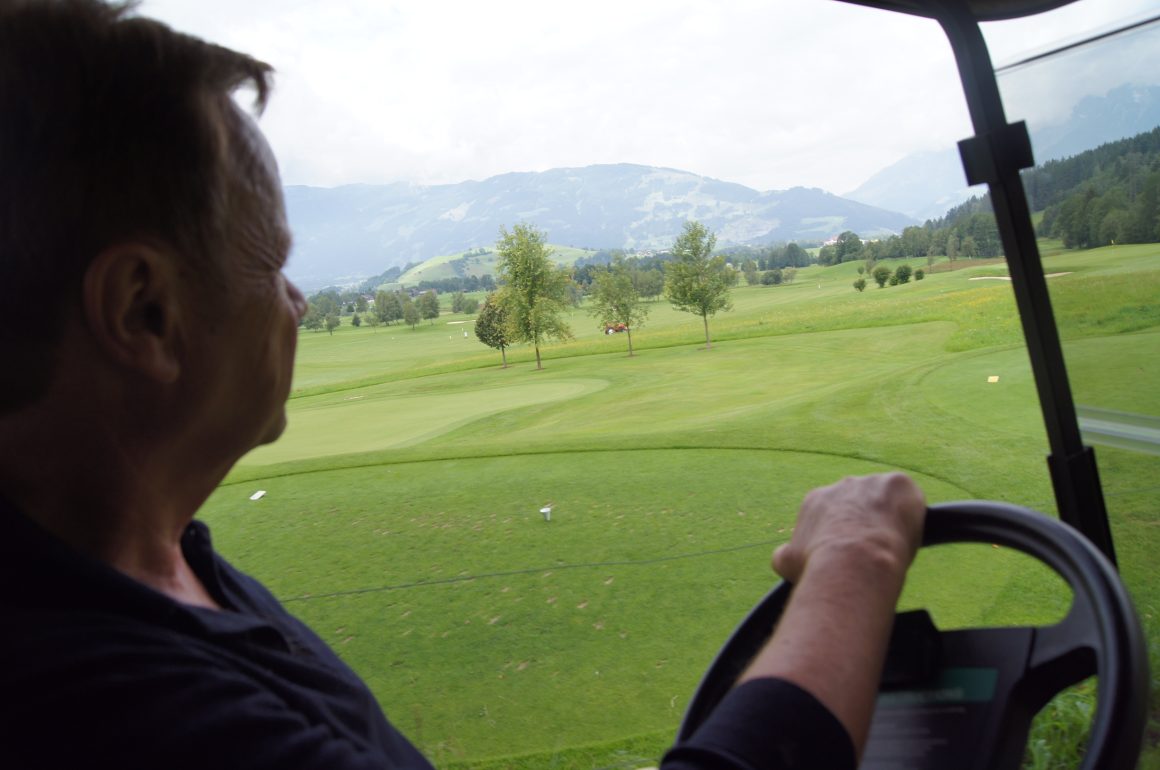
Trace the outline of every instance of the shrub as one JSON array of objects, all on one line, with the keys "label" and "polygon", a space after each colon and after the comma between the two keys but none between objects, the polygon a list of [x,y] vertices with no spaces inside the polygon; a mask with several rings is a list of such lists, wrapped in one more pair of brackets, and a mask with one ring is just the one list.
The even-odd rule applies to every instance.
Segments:
[{"label": "shrub", "polygon": [[915,281],[920,281],[924,279],[925,275],[924,270],[920,268],[915,271],[914,276]]},{"label": "shrub", "polygon": [[895,286],[899,284],[899,278],[897,274],[893,274],[889,276],[888,283],[891,286]]},{"label": "shrub", "polygon": [[894,285],[895,283],[902,284],[909,282],[912,275],[912,268],[908,265],[899,265],[895,272],[894,276],[897,280],[891,284]]},{"label": "shrub", "polygon": [[873,269],[872,276],[880,288],[884,287],[889,279],[891,278],[891,272],[888,267],[880,266]]},{"label": "shrub", "polygon": [[863,278],[859,278],[853,282],[853,286],[858,292],[862,292],[866,287],[866,280]]}]

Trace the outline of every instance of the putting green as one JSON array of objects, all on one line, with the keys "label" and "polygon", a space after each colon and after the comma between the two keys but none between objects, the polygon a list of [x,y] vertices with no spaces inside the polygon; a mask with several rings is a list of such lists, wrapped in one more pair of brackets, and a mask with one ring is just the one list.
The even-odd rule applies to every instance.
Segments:
[{"label": "putting green", "polygon": [[[948,413],[965,423],[996,430],[1031,435],[1042,433],[1043,425],[1027,351],[1021,347],[961,355],[934,369],[922,379],[922,392],[930,408]],[[1069,379],[1077,404],[1152,415],[1160,414],[1160,392],[1153,386],[1160,374],[1160,333],[1151,331],[1080,339],[1066,342],[1064,347]]]},{"label": "putting green", "polygon": [[1042,413],[1039,409],[1027,351],[1021,347],[964,354],[934,368],[921,379],[921,392],[929,409],[938,411],[962,425],[1001,433],[1036,436],[1043,433]]},{"label": "putting green", "polygon": [[287,407],[289,426],[284,436],[273,445],[258,448],[244,458],[241,465],[266,465],[289,461],[407,446],[436,436],[463,425],[509,409],[570,399],[603,390],[609,383],[601,379],[556,380],[438,393],[425,392],[427,383],[421,380],[366,387],[292,400]]}]

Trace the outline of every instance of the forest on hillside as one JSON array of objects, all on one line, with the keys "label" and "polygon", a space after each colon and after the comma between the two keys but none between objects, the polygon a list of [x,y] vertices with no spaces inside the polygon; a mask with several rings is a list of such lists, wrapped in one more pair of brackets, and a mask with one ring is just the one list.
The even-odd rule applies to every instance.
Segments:
[{"label": "forest on hillside", "polygon": [[1060,238],[1066,247],[1089,248],[1119,243],[1160,242],[1160,126],[1150,131],[1104,145],[1070,158],[1043,164],[1024,175],[1024,185],[1033,210],[1045,211],[1038,231],[1042,236]]},{"label": "forest on hillside", "polygon": [[[1031,211],[1044,212],[1037,231],[1041,237],[1059,238],[1067,248],[1091,248],[1120,243],[1160,242],[1160,126],[1132,137],[1105,144],[1068,158],[1049,161],[1023,173],[1023,181]],[[853,233],[843,233],[836,242],[823,248],[819,254],[821,264],[835,264],[856,259],[936,256],[959,257],[1001,257],[1002,249],[989,195],[973,198],[948,210],[943,217],[903,230],[902,234],[878,241],[863,242]]]}]

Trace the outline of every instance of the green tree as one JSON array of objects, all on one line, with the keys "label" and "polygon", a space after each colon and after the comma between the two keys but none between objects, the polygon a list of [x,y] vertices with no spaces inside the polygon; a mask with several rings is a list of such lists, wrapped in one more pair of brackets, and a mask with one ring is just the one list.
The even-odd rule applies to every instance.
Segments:
[{"label": "green tree", "polygon": [[966,235],[961,241],[960,248],[960,254],[965,257],[970,258],[975,258],[980,255],[978,246],[974,237],[970,235]]},{"label": "green tree", "polygon": [[362,321],[360,316],[356,311],[353,315],[351,322],[352,326],[357,328],[361,326]]},{"label": "green tree", "polygon": [[879,288],[883,288],[891,277],[892,273],[888,267],[884,266],[879,266],[873,269],[872,276]]},{"label": "green tree", "polygon": [[370,312],[365,315],[365,323],[373,329],[377,334],[377,328],[382,322],[380,318],[376,312]]},{"label": "green tree", "polygon": [[368,303],[366,297],[361,294],[356,298],[355,307],[357,313],[365,315],[368,307]]},{"label": "green tree", "polygon": [[835,264],[858,259],[862,253],[863,249],[863,243],[860,237],[852,231],[845,231],[839,235],[835,244],[834,243],[836,253]]},{"label": "green tree", "polygon": [[572,337],[571,330],[560,316],[571,303],[569,288],[572,282],[567,272],[553,264],[546,243],[546,235],[532,225],[516,224],[510,232],[501,227],[500,237],[496,245],[498,274],[503,287],[499,294],[507,316],[509,338],[514,342],[531,342],[535,350],[537,370],[543,369],[539,345],[549,339],[568,339]]},{"label": "green tree", "polygon": [[724,256],[711,257],[717,237],[698,221],[688,221],[684,226],[683,232],[675,241],[671,250],[674,258],[666,270],[666,295],[677,310],[693,313],[702,316],[707,349],[711,347],[708,318],[720,311],[729,311],[732,307],[729,298],[730,288],[737,283],[737,273],[727,266]]},{"label": "green tree", "polygon": [[609,269],[595,274],[591,291],[592,305],[589,312],[603,324],[614,323],[623,323],[626,327],[629,357],[634,355],[631,336],[633,328],[642,324],[648,314],[649,309],[643,302],[639,293],[633,284],[631,274],[623,261],[617,261]]},{"label": "green tree", "polygon": [[897,283],[902,284],[908,283],[912,275],[912,268],[908,265],[904,264],[897,267],[894,274],[897,279]]},{"label": "green tree", "polygon": [[381,290],[376,293],[374,311],[379,318],[383,323],[388,325],[393,321],[403,318],[400,296],[398,293],[383,291]]},{"label": "green tree", "polygon": [[333,335],[334,329],[338,327],[341,323],[340,317],[336,314],[332,313],[325,316],[325,327],[329,334]]},{"label": "green tree", "polygon": [[310,300],[310,304],[314,305],[318,310],[323,320],[327,316],[332,314],[337,315],[341,313],[341,306],[336,289],[329,289],[316,293]]},{"label": "green tree", "polygon": [[853,287],[859,292],[863,292],[867,284],[865,278],[859,278],[853,282]]},{"label": "green tree", "polygon": [[316,331],[322,329],[324,322],[324,317],[320,312],[316,305],[309,303],[307,312],[303,317],[302,324],[307,330]]},{"label": "green tree", "polygon": [[452,298],[452,303],[451,307],[453,313],[458,313],[463,312],[463,309],[466,297],[463,291],[458,291],[453,293]]},{"label": "green tree", "polygon": [[1128,212],[1124,210],[1112,210],[1107,212],[1101,222],[1099,228],[1098,236],[1101,245],[1114,244],[1125,241],[1124,234],[1128,231],[1129,223]]},{"label": "green tree", "polygon": [[923,269],[920,268],[914,271],[914,278],[916,281],[920,281],[924,279],[925,273]]},{"label": "green tree", "polygon": [[783,283],[793,283],[796,276],[797,268],[790,266],[792,267],[786,267],[782,269],[783,279]]},{"label": "green tree", "polygon": [[809,253],[795,242],[791,242],[786,245],[783,258],[784,266],[792,268],[801,267],[808,267],[811,261]]},{"label": "green tree", "polygon": [[421,311],[411,299],[409,295],[403,294],[400,299],[402,310],[402,320],[414,330],[415,328],[422,319]]},{"label": "green tree", "polygon": [[705,328],[705,349],[712,348],[709,332],[709,316],[734,308],[730,302],[730,290],[737,282],[737,272],[726,265],[724,256],[712,256],[713,249],[717,244],[717,236],[698,221],[687,221],[682,232],[673,243],[673,261],[669,263],[665,271],[665,294],[676,310],[700,316]]},{"label": "green tree", "polygon": [[474,325],[477,338],[487,346],[500,350],[503,364],[503,368],[507,368],[505,348],[510,344],[507,335],[507,322],[505,308],[494,293],[487,296]]},{"label": "green tree", "polygon": [[439,316],[440,312],[440,307],[437,292],[433,289],[425,292],[418,298],[417,306],[422,318],[431,322]]},{"label": "green tree", "polygon": [[475,298],[464,298],[461,309],[464,314],[473,315],[479,310],[480,306],[479,300]]},{"label": "green tree", "polygon": [[925,257],[929,246],[929,233],[925,228],[918,226],[912,226],[904,228],[901,238],[903,255],[910,257]]},{"label": "green tree", "polygon": [[634,272],[634,283],[641,296],[653,299],[660,297],[664,290],[664,275],[662,271],[658,269],[650,269],[648,270],[640,270]]},{"label": "green tree", "polygon": [[762,285],[780,285],[783,281],[783,271],[779,268],[775,268],[765,272],[762,276],[761,281]]}]

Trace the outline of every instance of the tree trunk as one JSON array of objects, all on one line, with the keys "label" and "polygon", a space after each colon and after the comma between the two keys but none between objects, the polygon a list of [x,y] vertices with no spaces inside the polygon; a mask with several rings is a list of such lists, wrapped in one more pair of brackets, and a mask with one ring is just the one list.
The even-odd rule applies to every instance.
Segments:
[{"label": "tree trunk", "polygon": [[628,340],[628,352],[630,358],[634,355],[632,346],[631,333],[631,329],[626,327],[626,331]]},{"label": "tree trunk", "polygon": [[536,360],[537,366],[537,370],[542,370],[541,358],[539,349],[538,343],[534,345],[535,349]]},{"label": "tree trunk", "polygon": [[703,315],[703,320],[705,332],[706,342],[706,349],[711,349],[711,343],[707,315]]},{"label": "tree trunk", "polygon": [[505,346],[501,345],[500,347],[503,364],[502,368],[508,368],[506,360],[506,355]]}]

